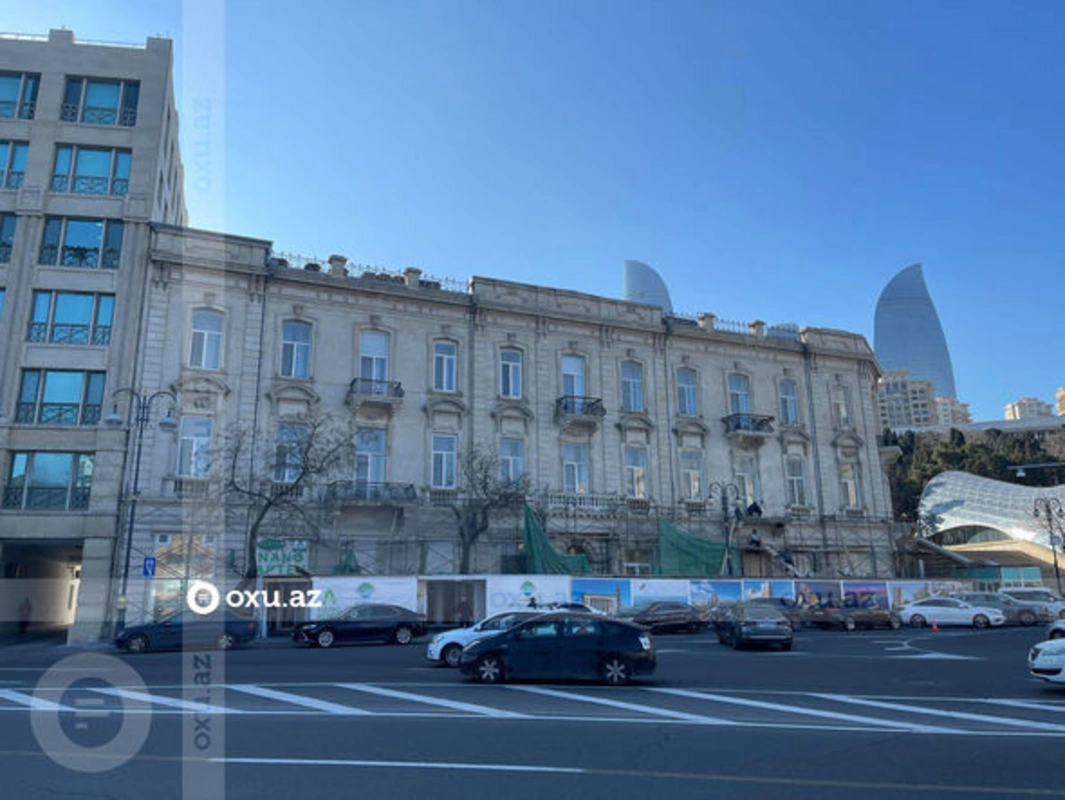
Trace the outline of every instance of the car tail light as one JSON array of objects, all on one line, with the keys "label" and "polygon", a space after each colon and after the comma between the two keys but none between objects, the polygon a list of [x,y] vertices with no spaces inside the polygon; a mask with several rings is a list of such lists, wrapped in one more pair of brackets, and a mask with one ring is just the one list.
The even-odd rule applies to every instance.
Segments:
[{"label": "car tail light", "polygon": [[248,631],[254,631],[256,626],[255,627],[255,622],[251,621],[248,621],[245,626]]}]

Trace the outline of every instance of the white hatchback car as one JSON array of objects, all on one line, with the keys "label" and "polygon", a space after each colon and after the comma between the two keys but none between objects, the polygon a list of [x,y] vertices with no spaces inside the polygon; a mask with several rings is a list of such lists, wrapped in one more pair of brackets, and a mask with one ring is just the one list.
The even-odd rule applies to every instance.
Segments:
[{"label": "white hatchback car", "polygon": [[971,626],[977,628],[984,628],[1003,625],[1005,621],[1005,614],[997,609],[969,604],[956,598],[944,597],[931,597],[912,602],[900,608],[896,612],[902,622],[916,628],[934,624],[938,626]]},{"label": "white hatchback car", "polygon": [[1059,638],[1049,641],[1045,641],[1035,645],[1030,650],[1028,656],[1028,667],[1032,676],[1051,683],[1065,683],[1065,638]]},{"label": "white hatchback car", "polygon": [[532,609],[522,609],[501,612],[488,617],[471,626],[449,630],[438,634],[431,639],[427,648],[427,659],[431,662],[456,668],[459,664],[463,647],[481,638],[501,632],[520,622],[542,613],[541,611]]}]

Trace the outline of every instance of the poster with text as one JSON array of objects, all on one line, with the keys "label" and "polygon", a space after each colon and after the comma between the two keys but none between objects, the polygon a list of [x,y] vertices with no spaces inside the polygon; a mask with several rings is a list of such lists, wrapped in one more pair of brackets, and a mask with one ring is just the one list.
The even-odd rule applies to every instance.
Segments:
[{"label": "poster with text", "polygon": [[313,583],[314,589],[322,592],[318,599],[322,607],[311,609],[310,614],[311,619],[326,619],[335,617],[355,605],[378,603],[398,605],[411,610],[421,612],[425,610],[418,608],[417,577],[385,577],[359,576],[339,577],[315,577]]},{"label": "poster with text", "polygon": [[841,582],[837,581],[813,580],[795,580],[795,598],[798,605],[802,607],[808,607],[823,604],[837,604],[841,602],[842,598]]},{"label": "poster with text", "polygon": [[534,600],[538,606],[554,603],[570,602],[572,577],[566,575],[505,575],[486,577],[486,614],[490,615],[505,610],[526,607]]},{"label": "poster with text", "polygon": [[885,610],[890,609],[890,601],[888,593],[888,585],[886,581],[842,581],[842,588],[844,604],[848,606],[860,608],[879,608]]}]

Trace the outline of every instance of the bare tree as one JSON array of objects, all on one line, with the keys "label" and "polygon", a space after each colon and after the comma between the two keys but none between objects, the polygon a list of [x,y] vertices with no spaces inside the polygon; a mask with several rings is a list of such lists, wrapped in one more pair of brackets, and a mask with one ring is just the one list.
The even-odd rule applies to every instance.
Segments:
[{"label": "bare tree", "polygon": [[329,506],[324,497],[310,498],[310,491],[316,488],[323,489],[334,480],[350,476],[354,455],[354,438],[349,425],[323,414],[281,423],[275,436],[267,437],[260,434],[259,442],[250,428],[238,425],[229,432],[226,442],[226,477],[224,489],[226,495],[237,498],[249,508],[244,565],[241,576],[245,582],[254,581],[258,576],[256,556],[260,535],[271,527],[285,530],[302,529],[316,535],[323,516],[329,513]]},{"label": "bare tree", "polygon": [[459,462],[459,471],[462,483],[461,493],[450,506],[455,516],[460,547],[460,559],[459,570],[460,574],[469,574],[473,547],[482,535],[489,529],[492,518],[496,513],[510,509],[522,503],[529,490],[529,478],[524,474],[515,479],[504,473],[498,453],[482,444],[475,444],[460,455]]}]

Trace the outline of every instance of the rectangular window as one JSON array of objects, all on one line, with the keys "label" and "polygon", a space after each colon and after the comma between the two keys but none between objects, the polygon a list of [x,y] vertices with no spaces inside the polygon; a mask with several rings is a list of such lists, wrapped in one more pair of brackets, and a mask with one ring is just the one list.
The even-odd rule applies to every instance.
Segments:
[{"label": "rectangular window", "polygon": [[47,217],[38,260],[40,265],[92,268],[104,268],[113,269],[119,267],[124,231],[122,220]]},{"label": "rectangular window", "polygon": [[34,119],[40,78],[40,74],[0,72],[0,119],[22,119],[27,120]]},{"label": "rectangular window", "polygon": [[210,471],[213,420],[207,417],[185,416],[181,420],[180,426],[178,476],[197,478],[207,478]]},{"label": "rectangular window", "polygon": [[28,152],[28,142],[0,141],[0,189],[20,189],[24,182],[26,163]]},{"label": "rectangular window", "polygon": [[677,372],[677,388],[678,414],[685,416],[694,416],[698,415],[697,394],[697,375],[695,370],[688,368],[679,368]]},{"label": "rectangular window", "polygon": [[28,369],[23,371],[18,405],[16,411],[16,422],[22,424],[57,425],[95,425],[100,423],[105,373],[61,370],[46,370]]},{"label": "rectangular window", "polygon": [[434,347],[433,388],[437,391],[452,392],[456,391],[456,371],[457,349],[456,344],[449,342],[435,342]]},{"label": "rectangular window", "polygon": [[727,378],[729,397],[729,412],[733,415],[745,415],[749,414],[749,378],[745,375],[736,373],[728,374]]},{"label": "rectangular window", "polygon": [[501,480],[505,482],[517,482],[524,473],[524,440],[515,438],[502,438],[500,443]]},{"label": "rectangular window", "polygon": [[799,424],[798,390],[797,383],[793,380],[788,379],[780,381],[779,386],[780,398],[780,423],[784,425],[794,425]]},{"label": "rectangular window", "polygon": [[108,80],[76,77],[68,78],[61,111],[61,119],[66,122],[79,122],[88,124],[111,125],[130,127],[136,124],[139,93],[139,83],[135,81]]},{"label": "rectangular window", "polygon": [[12,255],[14,240],[17,217],[13,214],[0,214],[0,264],[5,264],[10,263]]},{"label": "rectangular window", "polygon": [[192,319],[192,336],[190,360],[190,366],[208,369],[219,369],[222,346],[222,335],[224,319],[222,312],[205,309],[198,309],[193,312]]},{"label": "rectangular window", "polygon": [[805,461],[801,456],[789,455],[785,463],[786,470],[787,492],[788,504],[792,506],[807,506]]},{"label": "rectangular window", "polygon": [[308,433],[308,429],[306,425],[298,423],[278,423],[275,457],[274,481],[282,483],[293,483],[303,475],[304,469],[304,455]]},{"label": "rectangular window", "polygon": [[453,489],[456,485],[456,437],[443,435],[432,435],[432,488]]},{"label": "rectangular window", "polygon": [[861,509],[861,504],[859,474],[857,465],[850,462],[844,462],[839,464],[840,474],[840,484],[841,506],[846,509]]},{"label": "rectangular window", "polygon": [[697,450],[683,450],[680,455],[680,460],[682,491],[685,499],[696,500],[703,499],[703,485],[702,452]]},{"label": "rectangular window", "polygon": [[57,145],[50,190],[56,192],[98,195],[125,196],[128,190],[131,160],[131,151],[126,149],[85,147],[76,145]]},{"label": "rectangular window", "polygon": [[642,365],[635,362],[623,362],[621,366],[622,390],[622,410],[632,412],[640,412],[644,411],[642,383]]},{"label": "rectangular window", "polygon": [[522,395],[522,352],[517,350],[502,350],[501,355],[501,382],[500,393],[503,397],[520,399]]},{"label": "rectangular window", "polygon": [[389,372],[388,360],[389,338],[387,333],[376,331],[362,331],[360,335],[360,377],[363,381],[382,382],[379,393],[383,394],[385,390],[383,383],[388,380]]},{"label": "rectangular window", "polygon": [[760,492],[756,459],[753,455],[742,454],[736,456],[734,467],[734,482],[739,490],[738,502],[743,510],[755,502]]},{"label": "rectangular window", "polygon": [[627,497],[643,499],[647,497],[646,477],[647,473],[647,449],[642,447],[625,446],[624,454],[625,489]]},{"label": "rectangular window", "polygon": [[377,428],[359,428],[356,434],[356,467],[355,478],[357,482],[369,484],[382,483],[386,481],[386,456],[387,434],[386,430]]},{"label": "rectangular window", "polygon": [[3,499],[3,508],[34,510],[84,510],[89,508],[93,469],[94,455],[89,453],[51,452],[13,452]]},{"label": "rectangular window", "polygon": [[27,341],[41,343],[110,345],[114,307],[114,296],[99,294],[35,291],[32,315],[28,330]]},{"label": "rectangular window", "polygon": [[589,446],[585,443],[568,443],[563,445],[563,472],[564,492],[572,494],[583,494],[589,492]]},{"label": "rectangular window", "polygon": [[306,323],[292,320],[284,322],[283,326],[281,364],[281,376],[306,380],[309,376],[312,325]]},{"label": "rectangular window", "polygon": [[835,422],[839,428],[849,428],[853,427],[851,416],[851,408],[849,387],[839,384],[831,386],[831,400]]},{"label": "rectangular window", "polygon": [[[570,398],[578,398],[582,402],[585,395],[585,362],[584,357],[567,355],[562,357],[562,369],[563,395]],[[573,413],[579,413],[583,410],[574,408]]]}]

